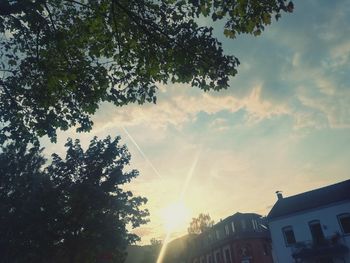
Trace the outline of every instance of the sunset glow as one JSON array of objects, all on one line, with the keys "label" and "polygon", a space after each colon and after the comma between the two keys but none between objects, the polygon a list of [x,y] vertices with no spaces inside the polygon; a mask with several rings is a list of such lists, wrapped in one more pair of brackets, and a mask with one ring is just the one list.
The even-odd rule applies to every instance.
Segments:
[{"label": "sunset glow", "polygon": [[162,210],[162,215],[164,226],[167,232],[170,232],[177,231],[187,226],[190,218],[190,212],[189,210],[184,203],[185,202],[174,202]]},{"label": "sunset glow", "polygon": [[[64,147],[67,137],[79,138],[85,146],[93,136],[103,137],[121,135],[121,143],[126,145],[131,155],[130,169],[137,169],[141,174],[126,187],[135,194],[148,198],[146,206],[150,213],[150,222],[134,230],[141,238],[140,245],[147,245],[153,237],[164,242],[171,230],[170,240],[186,234],[190,219],[201,213],[208,213],[215,222],[236,212],[254,212],[265,216],[276,201],[275,191],[280,190],[287,196],[348,179],[350,158],[350,73],[350,32],[349,21],[350,1],[340,0],[336,4],[331,1],[298,1],[294,12],[266,28],[260,37],[242,35],[233,40],[223,37],[221,25],[213,24],[214,32],[222,43],[223,53],[237,56],[241,62],[237,75],[230,82],[230,88],[217,92],[204,92],[189,85],[176,83],[160,84],[157,96],[157,104],[131,105],[116,108],[109,104],[103,104],[95,113],[93,120],[95,124],[90,133],[76,133],[74,128],[57,134],[57,143],[53,144],[45,137],[41,140],[48,157],[53,153],[64,154]],[[201,20],[203,25],[209,21]]]}]

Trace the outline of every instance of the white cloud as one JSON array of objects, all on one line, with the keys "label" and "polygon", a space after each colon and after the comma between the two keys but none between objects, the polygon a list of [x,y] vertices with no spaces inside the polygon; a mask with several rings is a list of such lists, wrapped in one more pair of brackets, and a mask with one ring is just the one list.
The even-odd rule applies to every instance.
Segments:
[{"label": "white cloud", "polygon": [[321,96],[317,97],[300,94],[299,98],[303,105],[313,109],[321,113],[326,117],[329,127],[334,128],[350,128],[350,96],[349,92],[342,92],[338,91],[334,96]]},{"label": "white cloud", "polygon": [[283,105],[275,105],[269,101],[261,99],[261,86],[257,85],[251,89],[251,93],[244,98],[240,99],[232,95],[218,96],[214,96],[211,94],[201,92],[192,96],[185,94],[170,96],[168,98],[160,99],[157,105],[131,105],[121,108],[116,108],[109,106],[104,107],[95,118],[95,124],[96,130],[104,130],[114,126],[118,127],[127,126],[147,125],[154,128],[164,130],[170,125],[176,128],[181,129],[185,124],[196,120],[198,113],[203,112],[211,115],[222,111],[235,112],[244,109],[247,113],[247,122],[251,124],[262,120],[268,118],[278,115],[288,114],[288,109]]},{"label": "white cloud", "polygon": [[229,125],[227,120],[223,118],[216,118],[215,120],[210,123],[210,127],[217,131],[225,131],[229,129]]},{"label": "white cloud", "polygon": [[337,68],[348,64],[349,63],[350,51],[350,42],[349,40],[345,40],[345,41],[341,43],[336,45],[330,50],[331,62],[332,67],[336,67]]}]

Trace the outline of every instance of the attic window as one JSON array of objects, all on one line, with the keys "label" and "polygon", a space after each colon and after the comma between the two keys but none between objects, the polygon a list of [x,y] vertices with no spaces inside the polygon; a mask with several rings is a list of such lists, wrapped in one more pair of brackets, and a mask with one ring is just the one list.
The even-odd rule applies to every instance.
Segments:
[{"label": "attic window", "polygon": [[296,243],[296,242],[293,229],[291,226],[287,226],[283,228],[282,229],[283,235],[285,240],[285,244],[288,246],[289,246]]},{"label": "attic window", "polygon": [[225,225],[225,232],[228,237],[229,234],[229,226],[227,225]]},{"label": "attic window", "polygon": [[350,234],[350,214],[348,213],[344,213],[346,214],[341,214],[337,216],[338,218],[339,223],[341,227],[343,233],[346,234]]},{"label": "attic window", "polygon": [[231,222],[232,231],[234,234],[235,230],[235,225],[234,221]]},{"label": "attic window", "polygon": [[242,229],[245,230],[246,228],[246,223],[244,219],[241,220]]},{"label": "attic window", "polygon": [[216,239],[219,240],[220,238],[220,234],[219,230],[216,230]]},{"label": "attic window", "polygon": [[258,230],[258,225],[257,220],[253,219],[252,218],[252,222],[253,228],[254,230]]}]

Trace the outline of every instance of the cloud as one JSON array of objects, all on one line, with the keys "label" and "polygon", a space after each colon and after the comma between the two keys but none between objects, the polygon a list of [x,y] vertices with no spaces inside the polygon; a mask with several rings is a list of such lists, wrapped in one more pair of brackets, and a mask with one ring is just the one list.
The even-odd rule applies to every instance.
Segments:
[{"label": "cloud", "polygon": [[314,111],[322,114],[325,116],[328,126],[332,128],[350,128],[350,96],[349,92],[343,92],[339,91],[333,96],[321,96],[317,97],[304,95],[299,95],[299,98],[303,105],[313,109]]},{"label": "cloud", "polygon": [[331,61],[331,66],[337,68],[348,64],[349,63],[350,51],[350,41],[348,40],[334,46],[330,51]]},{"label": "cloud", "polygon": [[282,105],[275,105],[269,101],[261,99],[261,84],[251,88],[251,93],[244,98],[238,98],[232,95],[220,96],[215,96],[210,93],[205,93],[199,92],[194,95],[182,94],[170,96],[159,100],[158,105],[144,105],[140,106],[136,105],[127,106],[122,108],[113,108],[107,105],[100,111],[95,119],[96,130],[104,130],[116,126],[118,127],[127,126],[147,125],[156,129],[163,130],[170,126],[180,129],[187,123],[193,122],[197,119],[197,115],[202,112],[211,115],[224,111],[234,113],[242,109],[246,111],[247,115],[247,123],[255,123],[267,118],[279,115],[288,114],[288,109]]},{"label": "cloud", "polygon": [[217,131],[225,131],[229,129],[229,125],[227,120],[223,118],[216,118],[215,120],[210,123],[209,127],[212,128]]}]

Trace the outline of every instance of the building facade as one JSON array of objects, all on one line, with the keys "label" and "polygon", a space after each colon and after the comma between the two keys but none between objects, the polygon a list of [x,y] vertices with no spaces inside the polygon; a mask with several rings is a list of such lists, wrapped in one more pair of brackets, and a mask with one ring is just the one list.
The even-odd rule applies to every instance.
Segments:
[{"label": "building facade", "polygon": [[278,199],[268,215],[269,226],[275,258],[275,263],[292,263],[296,262],[315,263],[350,263],[350,179],[343,182],[285,198],[284,199],[281,193],[277,192]]},{"label": "building facade", "polygon": [[271,248],[271,241],[269,232],[266,226],[267,225],[266,220],[259,215],[254,213],[236,213],[214,225],[211,229],[199,235],[194,241],[194,245],[189,254],[189,262],[192,263],[273,263]]}]

